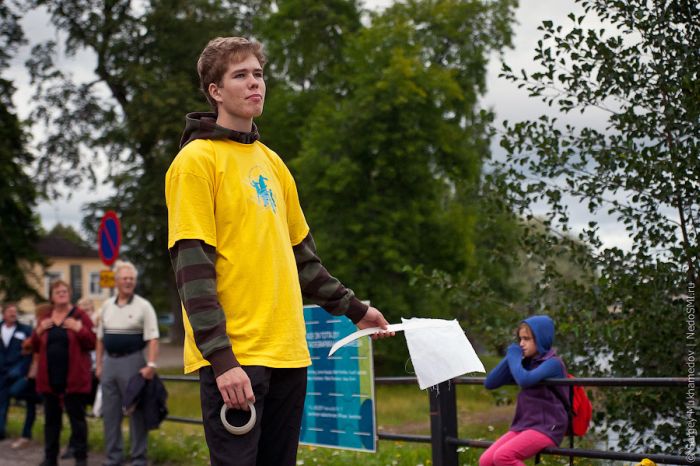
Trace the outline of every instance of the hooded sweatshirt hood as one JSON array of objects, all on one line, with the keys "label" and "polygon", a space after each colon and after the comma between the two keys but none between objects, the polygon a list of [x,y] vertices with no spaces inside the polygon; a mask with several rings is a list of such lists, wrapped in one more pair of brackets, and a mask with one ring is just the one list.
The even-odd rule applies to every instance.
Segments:
[{"label": "hooded sweatshirt hood", "polygon": [[540,355],[545,355],[552,347],[554,340],[555,325],[553,321],[549,316],[543,315],[536,315],[523,320],[522,322],[527,324],[531,329],[534,336],[537,350]]},{"label": "hooded sweatshirt hood", "polygon": [[216,124],[216,113],[210,112],[194,112],[186,115],[186,126],[180,141],[180,148],[184,147],[188,143],[196,139],[229,139],[244,144],[251,144],[260,138],[256,125],[253,123],[251,132],[240,132],[220,126]]}]

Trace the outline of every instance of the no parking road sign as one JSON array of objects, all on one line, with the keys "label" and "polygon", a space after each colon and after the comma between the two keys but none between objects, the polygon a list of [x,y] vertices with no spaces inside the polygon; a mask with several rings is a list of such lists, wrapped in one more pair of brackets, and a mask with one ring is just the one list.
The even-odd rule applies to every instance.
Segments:
[{"label": "no parking road sign", "polygon": [[118,257],[121,243],[121,228],[119,220],[116,213],[110,210],[105,213],[102,219],[98,232],[98,250],[100,258],[105,265],[110,266],[115,262]]}]

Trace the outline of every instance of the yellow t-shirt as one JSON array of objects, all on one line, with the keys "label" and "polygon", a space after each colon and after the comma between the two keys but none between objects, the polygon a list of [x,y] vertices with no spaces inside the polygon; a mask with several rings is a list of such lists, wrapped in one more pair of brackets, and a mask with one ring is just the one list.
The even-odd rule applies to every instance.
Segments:
[{"label": "yellow t-shirt", "polygon": [[[237,359],[243,365],[260,365],[279,368],[305,367],[311,364],[305,337],[301,291],[292,246],[301,242],[309,232],[299,201],[295,183],[288,169],[277,154],[258,141],[250,145],[228,140],[210,140],[198,139],[187,144],[176,157],[166,175],[166,201],[168,208],[168,249],[181,239],[199,239],[216,248],[217,295],[227,318],[227,332]],[[202,356],[195,344],[192,330],[183,307],[183,318],[185,330],[184,364],[186,374],[209,364]]]}]

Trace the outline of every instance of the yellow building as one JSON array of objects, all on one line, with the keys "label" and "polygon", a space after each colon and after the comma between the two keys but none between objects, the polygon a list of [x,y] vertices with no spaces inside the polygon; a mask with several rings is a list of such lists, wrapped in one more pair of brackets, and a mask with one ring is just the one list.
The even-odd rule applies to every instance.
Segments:
[{"label": "yellow building", "polygon": [[[93,249],[56,235],[50,234],[40,240],[37,249],[47,260],[48,266],[43,269],[36,265],[26,278],[28,282],[48,302],[49,285],[53,280],[62,279],[70,285],[72,302],[76,303],[81,298],[92,299],[95,309],[98,309],[106,299],[110,297],[112,289],[100,287],[100,271],[108,269],[100,260],[97,250]],[[28,320],[33,321],[33,312],[37,303],[31,298],[22,300],[19,304],[19,309],[32,315],[21,320]]]}]

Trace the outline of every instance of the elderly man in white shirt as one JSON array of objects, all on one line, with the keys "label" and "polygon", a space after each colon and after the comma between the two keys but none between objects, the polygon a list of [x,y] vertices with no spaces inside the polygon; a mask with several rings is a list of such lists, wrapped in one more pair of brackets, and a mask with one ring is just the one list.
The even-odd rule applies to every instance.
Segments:
[{"label": "elderly man in white shirt", "polygon": [[[139,373],[146,379],[152,379],[155,374],[159,334],[156,314],[151,304],[145,299],[134,293],[138,273],[132,263],[118,261],[115,265],[115,281],[118,292],[117,296],[106,301],[101,308],[97,334],[96,361],[96,374],[101,383],[102,393],[105,447],[107,455],[105,466],[120,466],[124,461],[122,432],[121,434],[122,405],[129,379]],[[130,465],[135,466],[143,466],[147,464],[146,452],[148,432],[146,428],[143,412],[137,409],[130,416],[130,437],[131,449]]]}]

